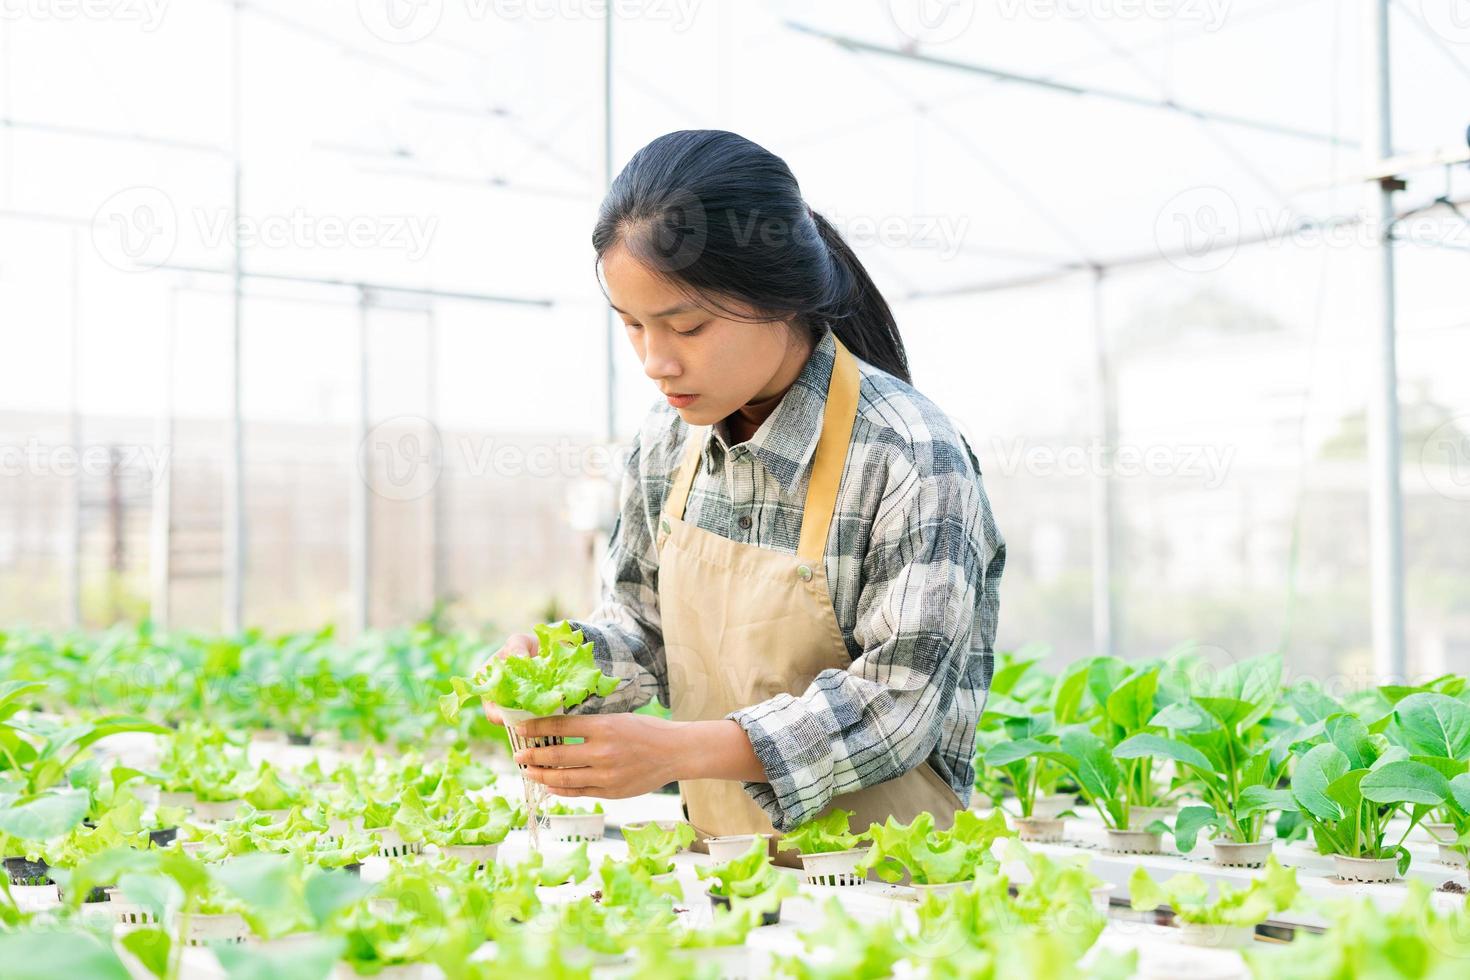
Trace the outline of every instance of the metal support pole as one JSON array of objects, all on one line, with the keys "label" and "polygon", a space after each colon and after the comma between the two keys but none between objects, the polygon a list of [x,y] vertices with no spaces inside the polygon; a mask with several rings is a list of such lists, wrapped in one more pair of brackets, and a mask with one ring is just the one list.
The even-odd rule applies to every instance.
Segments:
[{"label": "metal support pole", "polygon": [[368,367],[369,320],[372,298],[368,289],[360,290],[356,359],[356,378],[357,402],[351,429],[351,452],[349,458],[349,581],[351,596],[349,627],[355,636],[366,630],[370,621],[370,562],[371,528],[369,490],[370,468],[375,464],[372,454],[365,452],[368,433],[369,392]]},{"label": "metal support pole", "polygon": [[[604,103],[603,107],[604,137],[603,157],[604,169],[604,188],[609,189],[613,179],[613,49],[614,5],[608,5],[605,14],[604,47]],[[613,443],[617,435],[615,347],[617,336],[617,322],[610,306],[605,312],[606,426],[606,439],[609,444]]]},{"label": "metal support pole", "polygon": [[153,474],[150,532],[150,619],[159,629],[167,629],[170,618],[172,480],[174,457],[174,413],[175,353],[179,299],[179,288],[171,289],[169,316],[166,326],[164,349],[164,373],[160,411],[155,421],[154,434],[155,462],[162,468]]},{"label": "metal support pole", "polygon": [[438,329],[435,311],[431,308],[427,311],[426,334],[426,439],[432,455],[431,464],[434,477],[429,493],[430,555],[429,579],[430,605],[435,606],[444,597],[446,580],[446,556],[444,547],[442,486],[447,477],[441,435],[436,428],[439,411],[438,386]]},{"label": "metal support pole", "polygon": [[[1369,471],[1371,608],[1374,658],[1378,684],[1407,681],[1403,568],[1401,462],[1396,359],[1395,269],[1393,243],[1394,191],[1402,186],[1397,178],[1387,177],[1368,189],[1367,214],[1378,241],[1376,330],[1372,342],[1374,368],[1370,386],[1367,433]],[[1389,40],[1389,0],[1364,0],[1367,19],[1365,34],[1365,146],[1370,169],[1392,156],[1391,59]]]},{"label": "metal support pole", "polygon": [[[67,483],[65,530],[63,537],[64,619],[68,628],[75,629],[82,625],[81,577],[82,498],[83,467],[78,465],[75,474]],[[67,446],[80,462],[83,456],[80,402],[80,341],[81,324],[80,257],[81,249],[79,232],[74,229],[71,235],[71,285],[69,339],[68,415],[66,434]]]},{"label": "metal support pole", "polygon": [[1091,329],[1094,352],[1094,408],[1101,472],[1094,474],[1092,482],[1092,605],[1093,653],[1100,655],[1118,655],[1115,574],[1115,503],[1111,467],[1117,439],[1116,405],[1111,361],[1109,357],[1102,300],[1105,272],[1100,268],[1094,271],[1091,287]]},{"label": "metal support pole", "polygon": [[226,633],[238,633],[242,627],[246,521],[244,516],[241,348],[243,291],[242,224],[242,77],[241,4],[236,0],[233,6],[231,28],[231,125],[233,237],[232,248],[232,309],[229,333],[229,359],[226,383],[228,408],[222,475],[222,625]]}]

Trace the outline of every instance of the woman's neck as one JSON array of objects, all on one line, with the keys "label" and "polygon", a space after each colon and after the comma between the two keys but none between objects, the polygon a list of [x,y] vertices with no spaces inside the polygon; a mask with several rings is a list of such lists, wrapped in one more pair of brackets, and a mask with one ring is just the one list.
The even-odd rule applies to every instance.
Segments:
[{"label": "woman's neck", "polygon": [[803,369],[813,350],[813,345],[803,338],[789,346],[786,355],[771,382],[766,386],[750,401],[725,418],[725,425],[734,445],[749,440],[780,403]]}]

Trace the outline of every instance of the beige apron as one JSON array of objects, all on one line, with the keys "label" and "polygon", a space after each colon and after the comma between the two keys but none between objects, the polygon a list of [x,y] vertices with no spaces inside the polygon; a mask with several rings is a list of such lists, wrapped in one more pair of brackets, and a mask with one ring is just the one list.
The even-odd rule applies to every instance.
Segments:
[{"label": "beige apron", "polygon": [[[856,361],[839,340],[818,444],[814,455],[796,556],[730,540],[682,520],[708,427],[690,431],[686,456],[673,481],[658,530],[659,600],[673,717],[677,720],[712,720],[783,692],[800,697],[820,671],[831,668],[846,670],[852,663],[832,607],[823,557],[858,405],[859,371]],[[932,813],[939,828],[952,826],[955,811],[965,806],[948,784],[927,761],[891,780],[835,797],[823,812],[836,808],[851,810],[854,831],[891,816],[905,823],[924,810]],[[688,780],[679,782],[685,813],[699,837],[774,832],[770,820],[736,780]],[[782,864],[795,864],[794,851],[779,855]]]}]

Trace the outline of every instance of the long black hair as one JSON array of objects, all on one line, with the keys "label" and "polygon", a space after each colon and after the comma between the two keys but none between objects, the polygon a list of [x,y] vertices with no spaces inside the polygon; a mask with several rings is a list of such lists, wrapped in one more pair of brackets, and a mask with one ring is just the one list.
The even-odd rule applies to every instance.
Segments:
[{"label": "long black hair", "polygon": [[622,244],[636,260],[680,287],[702,306],[742,320],[750,317],[721,303],[733,299],[755,312],[757,321],[789,320],[805,328],[815,343],[828,325],[855,356],[907,382],[911,381],[905,349],[891,310],[851,248],[829,221],[814,211],[803,200],[798,183],[784,161],[761,146],[732,132],[716,130],[681,130],[661,136],[639,150],[618,175],[602,203],[592,238],[599,264],[613,246]]}]

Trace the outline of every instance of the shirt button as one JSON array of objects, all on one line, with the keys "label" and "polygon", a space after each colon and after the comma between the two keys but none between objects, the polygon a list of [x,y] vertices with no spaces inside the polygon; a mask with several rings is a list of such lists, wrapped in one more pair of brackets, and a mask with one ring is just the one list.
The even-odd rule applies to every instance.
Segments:
[{"label": "shirt button", "polygon": [[804,564],[797,567],[797,576],[804,581],[810,580],[812,576],[812,571],[809,566]]},{"label": "shirt button", "polygon": [[747,516],[742,516],[738,521],[740,528],[748,530],[750,529],[753,523],[751,517]]}]

